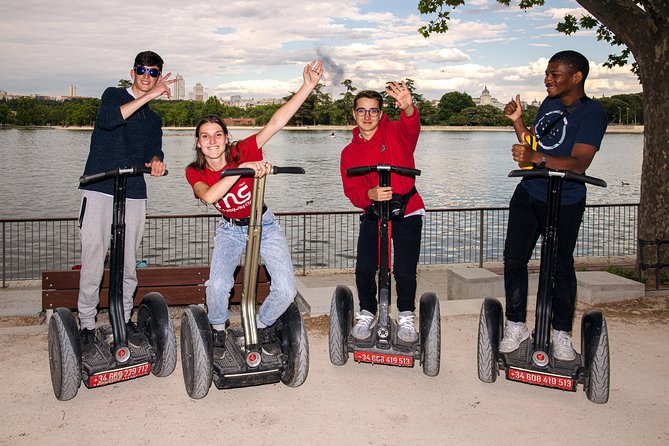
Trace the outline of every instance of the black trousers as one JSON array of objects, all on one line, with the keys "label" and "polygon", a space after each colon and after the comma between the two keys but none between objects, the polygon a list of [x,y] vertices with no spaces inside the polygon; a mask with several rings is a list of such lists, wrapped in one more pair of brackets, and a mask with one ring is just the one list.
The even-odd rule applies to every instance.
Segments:
[{"label": "black trousers", "polygon": [[[528,291],[528,276],[527,265],[539,236],[545,234],[545,221],[548,203],[533,199],[519,183],[511,199],[508,225],[504,251],[504,272],[506,303],[506,316],[508,320],[516,322],[525,322]],[[585,207],[585,198],[575,205],[560,206],[559,215],[555,277],[552,306],[552,325],[555,330],[572,331],[577,287],[573,255]]]},{"label": "black trousers", "polygon": [[[419,258],[423,220],[422,215],[414,215],[392,223],[393,273],[396,282],[397,304],[398,311],[415,311],[416,283],[416,271]],[[357,248],[356,271],[356,282],[360,303],[360,309],[376,314],[377,310],[377,291],[376,274],[378,270],[378,221],[366,218],[362,218]]]}]

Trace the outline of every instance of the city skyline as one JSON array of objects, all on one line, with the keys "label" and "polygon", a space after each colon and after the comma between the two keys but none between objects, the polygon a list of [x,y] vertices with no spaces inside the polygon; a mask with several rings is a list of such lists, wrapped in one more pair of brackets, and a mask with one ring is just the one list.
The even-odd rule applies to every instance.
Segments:
[{"label": "city skyline", "polygon": [[[526,102],[544,98],[543,73],[549,56],[562,49],[574,49],[586,55],[591,62],[591,71],[585,90],[594,97],[641,92],[641,87],[629,67],[605,68],[601,65],[615,49],[595,38],[594,32],[580,32],[571,37],[555,32],[555,26],[568,11],[579,17],[584,12],[574,0],[548,0],[545,6],[522,11],[515,7],[505,7],[494,0],[468,0],[467,5],[453,10],[448,33],[425,39],[416,31],[428,18],[419,16],[416,6],[419,0],[368,0],[312,1],[296,14],[294,4],[285,0],[232,2],[223,11],[207,3],[182,4],[173,0],[165,0],[161,13],[153,15],[148,6],[139,6],[125,0],[108,2],[99,6],[73,4],[68,0],[57,4],[43,4],[35,0],[8,0],[7,11],[0,20],[0,36],[5,44],[0,49],[0,89],[12,94],[66,95],[71,84],[80,96],[98,97],[106,87],[128,78],[134,54],[150,48],[165,58],[165,73],[179,74],[188,81],[187,93],[198,83],[207,88],[209,95],[226,98],[236,95],[246,98],[281,98],[300,87],[302,67],[311,59],[322,58],[325,62],[324,90],[336,100],[344,90],[339,82],[349,78],[355,87],[382,90],[387,80],[414,79],[416,91],[428,99],[438,99],[446,92],[459,91],[476,98],[486,86],[502,103],[519,93]],[[50,39],[38,38],[33,29],[41,29]]]}]

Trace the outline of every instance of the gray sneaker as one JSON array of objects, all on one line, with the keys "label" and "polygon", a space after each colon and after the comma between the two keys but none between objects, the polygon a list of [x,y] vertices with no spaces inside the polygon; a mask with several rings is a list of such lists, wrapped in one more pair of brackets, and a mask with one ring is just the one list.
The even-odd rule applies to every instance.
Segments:
[{"label": "gray sneaker", "polygon": [[373,327],[376,326],[376,316],[370,312],[366,310],[361,310],[361,312],[356,314],[356,322],[355,326],[351,329],[351,334],[355,339],[362,340],[369,338],[371,336]]},{"label": "gray sneaker", "polygon": [[557,330],[553,329],[552,343],[553,357],[558,360],[567,362],[575,360],[576,355],[569,332]]},{"label": "gray sneaker", "polygon": [[398,313],[397,318],[398,327],[398,331],[397,335],[400,340],[406,343],[412,343],[416,342],[418,338],[418,334],[415,328],[414,317],[414,313],[411,311],[404,311]]},{"label": "gray sneaker", "polygon": [[517,350],[522,342],[529,338],[530,333],[524,322],[514,322],[507,320],[505,323],[504,333],[503,338],[499,345],[499,352],[502,353],[507,354]]}]

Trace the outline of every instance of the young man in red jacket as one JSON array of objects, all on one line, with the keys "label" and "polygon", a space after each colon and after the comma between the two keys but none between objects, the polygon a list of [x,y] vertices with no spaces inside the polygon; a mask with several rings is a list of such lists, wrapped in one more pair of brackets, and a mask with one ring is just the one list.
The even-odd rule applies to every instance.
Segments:
[{"label": "young man in red jacket", "polygon": [[353,131],[352,142],[342,150],[340,166],[344,192],[353,205],[365,211],[362,218],[357,249],[356,270],[356,283],[360,304],[360,312],[356,314],[356,323],[352,330],[352,336],[360,340],[369,338],[376,324],[377,300],[377,288],[375,278],[378,267],[378,225],[371,208],[373,203],[391,200],[393,193],[405,195],[408,199],[403,219],[392,222],[393,270],[396,284],[398,336],[404,343],[414,343],[418,337],[414,322],[416,286],[416,271],[420,250],[422,225],[425,213],[423,200],[415,190],[415,178],[391,173],[391,187],[379,187],[378,173],[347,177],[346,170],[353,167],[383,164],[415,168],[414,153],[420,132],[420,122],[418,110],[413,105],[411,93],[404,83],[391,82],[386,89],[387,94],[394,98],[401,111],[399,120],[393,122],[382,111],[383,96],[376,91],[364,90],[355,96],[353,113],[357,126]]}]

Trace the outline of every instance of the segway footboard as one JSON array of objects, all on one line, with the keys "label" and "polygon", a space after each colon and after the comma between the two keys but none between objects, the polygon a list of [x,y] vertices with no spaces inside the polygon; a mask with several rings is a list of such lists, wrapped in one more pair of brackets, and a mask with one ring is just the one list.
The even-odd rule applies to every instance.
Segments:
[{"label": "segway footboard", "polygon": [[94,350],[82,355],[82,381],[87,388],[99,387],[144,376],[150,374],[152,370],[151,364],[154,354],[152,347],[146,342],[139,346],[129,344],[130,358],[125,363],[120,364],[115,360],[113,352],[113,336],[111,326],[100,326],[95,331],[95,341]]},{"label": "segway footboard", "polygon": [[[235,327],[227,330],[225,354],[220,358],[213,358],[213,382],[218,389],[226,389],[269,384],[280,382],[283,363],[281,354],[276,356],[265,353],[260,347],[246,350],[243,329]],[[257,363],[257,366],[250,366],[248,362]]]},{"label": "segway footboard", "polygon": [[565,362],[558,361],[553,358],[545,358],[548,363],[545,367],[537,366],[533,363],[532,356],[540,353],[532,353],[532,339],[526,339],[520,346],[518,350],[509,354],[500,354],[499,365],[505,372],[505,379],[543,387],[575,392],[579,383],[584,383],[585,377],[585,369],[581,365],[581,359],[578,353],[573,361]]}]

